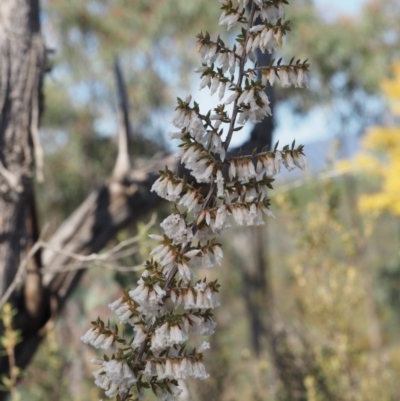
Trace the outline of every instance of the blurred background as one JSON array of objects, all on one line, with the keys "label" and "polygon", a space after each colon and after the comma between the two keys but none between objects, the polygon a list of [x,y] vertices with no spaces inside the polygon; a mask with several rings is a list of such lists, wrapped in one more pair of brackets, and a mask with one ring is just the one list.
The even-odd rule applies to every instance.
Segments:
[{"label": "blurred background", "polygon": [[[224,245],[224,265],[209,274],[221,281],[221,308],[214,313],[218,324],[206,365],[212,377],[202,382],[188,382],[188,400],[337,401],[400,400],[400,5],[397,0],[292,0],[286,11],[292,27],[279,57],[310,59],[310,90],[275,88],[273,142],[304,144],[309,165],[306,173],[289,173],[279,176],[270,195],[276,218],[261,228],[233,229],[221,240]],[[54,50],[50,56],[51,66],[45,85],[45,109],[40,133],[45,152],[45,185],[38,184],[38,202],[41,222],[48,222],[52,232],[75,210],[90,192],[102,184],[114,166],[117,150],[117,99],[113,71],[114,58],[118,56],[127,86],[133,135],[132,159],[151,158],[157,151],[175,151],[167,138],[176,97],[190,93],[206,106],[208,93],[198,92],[199,78],[192,70],[198,65],[195,35],[203,30],[217,36],[220,10],[216,0],[191,1],[171,0],[42,0],[42,24],[47,43]],[[46,327],[47,337],[17,388],[21,400],[85,401],[102,399],[102,392],[93,385],[90,361],[97,354],[78,340],[98,314],[105,320],[111,314],[106,305],[121,295],[122,289],[135,284],[141,271],[122,272],[93,266],[88,271],[59,319]],[[146,259],[151,245],[146,238],[149,231],[157,232],[157,225],[145,226],[152,216],[143,216],[143,223],[120,232],[118,240],[139,235],[134,254],[125,258],[125,266],[136,266]],[[236,147],[248,140],[253,127],[246,128],[235,140]],[[167,204],[156,211],[158,221],[170,211]]]}]

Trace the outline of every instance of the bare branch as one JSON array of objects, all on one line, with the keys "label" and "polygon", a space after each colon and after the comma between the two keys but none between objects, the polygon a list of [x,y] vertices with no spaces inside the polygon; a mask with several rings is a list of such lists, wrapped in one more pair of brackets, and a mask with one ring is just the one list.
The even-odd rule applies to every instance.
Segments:
[{"label": "bare branch", "polygon": [[125,179],[130,169],[131,165],[129,153],[129,145],[131,133],[131,128],[129,118],[129,107],[125,83],[119,63],[118,59],[116,56],[114,66],[114,70],[116,79],[118,94],[118,120],[119,124],[118,133],[118,154],[112,177],[115,181],[121,182]]},{"label": "bare branch", "polygon": [[[154,213],[148,223],[144,226],[139,234],[134,237],[130,238],[119,243],[107,252],[100,254],[81,255],[58,247],[52,244],[47,243],[41,239],[35,243],[24,259],[21,262],[13,281],[0,300],[0,308],[5,304],[17,286],[23,284],[26,276],[28,263],[41,248],[48,249],[54,252],[72,259],[81,263],[78,265],[74,264],[66,265],[61,265],[59,269],[47,268],[41,269],[42,273],[52,273],[74,271],[82,270],[91,267],[98,267],[116,271],[125,272],[139,271],[143,269],[143,265],[129,266],[120,266],[109,262],[111,261],[123,258],[137,252],[138,248],[131,248],[122,252],[121,251],[123,248],[136,243],[142,238],[143,232],[147,232],[156,223],[156,214]],[[41,237],[44,237],[42,232]]]},{"label": "bare branch", "polygon": [[38,241],[31,249],[21,263],[17,272],[12,282],[3,295],[0,300],[0,309],[7,302],[11,295],[18,285],[22,284],[26,275],[27,265],[30,260],[34,255],[34,254],[40,249],[41,245]]},{"label": "bare branch", "polygon": [[31,125],[30,129],[33,146],[35,156],[35,160],[37,181],[41,184],[44,180],[44,172],[43,174],[44,166],[44,154],[39,135],[39,117],[40,113],[39,98],[40,94],[39,89],[39,82],[36,82],[35,87],[33,90],[32,99],[32,110]]}]

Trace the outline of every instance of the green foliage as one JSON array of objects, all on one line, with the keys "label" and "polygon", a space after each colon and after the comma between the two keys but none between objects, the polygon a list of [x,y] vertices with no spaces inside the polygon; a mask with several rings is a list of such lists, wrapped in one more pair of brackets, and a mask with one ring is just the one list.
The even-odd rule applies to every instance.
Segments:
[{"label": "green foliage", "polygon": [[0,338],[1,352],[2,356],[6,356],[9,364],[9,376],[3,374],[0,380],[0,391],[9,391],[11,396],[11,401],[20,401],[21,397],[16,385],[22,374],[21,369],[16,365],[15,354],[15,348],[22,340],[20,331],[13,329],[15,317],[17,313],[16,309],[14,309],[10,303],[6,303],[0,312],[0,318],[1,324],[4,329]]}]

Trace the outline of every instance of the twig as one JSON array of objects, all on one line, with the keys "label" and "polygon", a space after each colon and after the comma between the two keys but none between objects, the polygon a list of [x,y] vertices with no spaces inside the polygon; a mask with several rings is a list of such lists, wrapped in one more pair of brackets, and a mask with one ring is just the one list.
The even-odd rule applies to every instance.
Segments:
[{"label": "twig", "polygon": [[3,295],[0,300],[0,309],[2,308],[18,285],[22,283],[27,269],[27,265],[29,261],[34,255],[41,247],[41,242],[36,242],[21,263],[15,276],[13,281],[7,289]]},{"label": "twig", "polygon": [[311,181],[316,181],[334,178],[344,175],[352,173],[352,171],[341,171],[335,170],[337,171],[332,171],[324,173],[321,173],[316,176],[308,176],[307,178],[299,179],[284,185],[275,188],[274,193],[270,197],[285,193],[293,189],[301,187],[307,184]]},{"label": "twig", "polygon": [[[111,270],[123,272],[131,272],[143,270],[143,265],[127,266],[117,266],[111,263],[106,263],[110,258],[114,259],[119,259],[128,255],[129,250],[117,253],[123,248],[140,240],[142,234],[139,234],[134,237],[121,242],[115,246],[109,251],[101,255],[97,254],[82,255],[57,247],[42,240],[43,235],[47,228],[45,227],[36,243],[32,247],[20,264],[14,279],[0,300],[0,308],[5,304],[18,285],[22,284],[27,272],[27,267],[28,263],[38,250],[42,248],[46,248],[75,260],[82,264],[78,266],[71,265],[63,266],[57,270],[46,268],[40,270],[44,273],[58,273],[85,269],[89,267],[84,265],[89,263],[94,267],[99,267]],[[149,221],[144,227],[142,231],[147,231],[156,223],[156,214],[154,213]]]}]

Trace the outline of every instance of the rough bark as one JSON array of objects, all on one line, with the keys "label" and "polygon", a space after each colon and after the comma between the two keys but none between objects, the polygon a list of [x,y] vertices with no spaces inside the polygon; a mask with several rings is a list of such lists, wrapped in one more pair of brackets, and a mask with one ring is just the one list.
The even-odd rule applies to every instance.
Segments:
[{"label": "rough bark", "polygon": [[33,142],[33,136],[37,134],[38,118],[41,107],[41,88],[45,63],[45,51],[44,42],[40,32],[39,11],[38,1],[20,0],[3,0],[0,5],[0,159],[0,293],[2,295],[13,279],[18,265],[21,253],[29,240],[26,220],[29,215],[29,204],[32,199],[33,188],[32,183],[34,151]]}]

